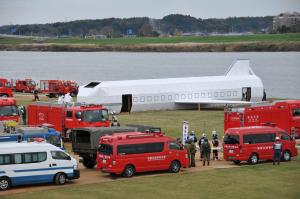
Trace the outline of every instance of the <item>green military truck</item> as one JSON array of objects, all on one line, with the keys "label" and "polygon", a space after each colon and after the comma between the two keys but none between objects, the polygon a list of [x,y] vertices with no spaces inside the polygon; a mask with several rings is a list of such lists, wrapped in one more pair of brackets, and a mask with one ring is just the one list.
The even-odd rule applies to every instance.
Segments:
[{"label": "green military truck", "polygon": [[109,127],[111,128],[103,127],[84,127],[82,128],[75,128],[72,132],[72,149],[74,153],[79,155],[80,157],[79,161],[87,168],[93,168],[96,164],[96,159],[97,151],[99,143],[99,138],[105,135],[109,135],[114,133],[131,132],[137,132],[139,128],[133,127]]}]

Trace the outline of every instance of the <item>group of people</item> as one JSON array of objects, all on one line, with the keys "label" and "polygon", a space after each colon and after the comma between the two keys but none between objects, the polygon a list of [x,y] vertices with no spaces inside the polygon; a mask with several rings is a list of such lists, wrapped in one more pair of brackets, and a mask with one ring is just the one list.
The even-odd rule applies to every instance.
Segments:
[{"label": "group of people", "polygon": [[198,142],[199,147],[200,151],[200,159],[203,163],[203,167],[207,164],[208,167],[210,163],[210,158],[211,150],[213,153],[213,160],[219,160],[218,153],[219,142],[217,133],[214,129],[212,132],[212,138],[211,145],[205,133],[202,134],[202,136],[198,141],[196,136],[194,131],[191,131],[188,136],[185,142],[184,146],[187,150],[190,161],[189,165],[190,167],[194,167],[196,166],[195,161],[195,157],[197,150],[196,143]]}]

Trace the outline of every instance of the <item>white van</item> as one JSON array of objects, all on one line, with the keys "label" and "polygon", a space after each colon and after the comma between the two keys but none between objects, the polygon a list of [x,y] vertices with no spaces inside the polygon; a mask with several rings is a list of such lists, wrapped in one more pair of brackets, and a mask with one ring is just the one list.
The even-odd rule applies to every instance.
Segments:
[{"label": "white van", "polygon": [[45,183],[54,182],[60,185],[65,184],[67,180],[77,179],[80,177],[80,173],[76,160],[59,148],[53,145],[46,143],[36,143],[4,143],[0,144],[0,190],[5,190],[12,186],[22,185],[26,184]]}]

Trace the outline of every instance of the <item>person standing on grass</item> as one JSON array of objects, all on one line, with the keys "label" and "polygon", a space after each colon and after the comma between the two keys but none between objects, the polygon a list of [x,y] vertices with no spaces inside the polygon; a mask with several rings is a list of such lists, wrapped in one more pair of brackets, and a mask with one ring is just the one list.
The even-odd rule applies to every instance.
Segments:
[{"label": "person standing on grass", "polygon": [[19,106],[19,111],[21,118],[22,116],[23,125],[26,125],[26,110],[25,106],[21,106],[23,105]]},{"label": "person standing on grass", "polygon": [[191,165],[191,148],[192,148],[190,140],[186,140],[185,143],[184,147],[187,151],[187,153],[189,160],[189,166],[188,166],[190,169]]},{"label": "person standing on grass", "polygon": [[37,87],[36,86],[33,92],[34,96],[34,101],[40,101],[38,94],[39,92]]},{"label": "person standing on grass", "polygon": [[209,140],[205,140],[203,146],[202,145],[203,157],[203,166],[205,166],[205,162],[207,161],[207,165],[208,167],[210,163],[210,159],[211,147],[208,141]]},{"label": "person standing on grass", "polygon": [[189,141],[191,146],[190,147],[191,161],[191,167],[195,167],[196,166],[195,161],[195,156],[197,149],[196,151],[196,146],[194,141],[195,140],[191,138]]},{"label": "person standing on grass", "polygon": [[208,141],[206,137],[206,135],[207,134],[203,133],[201,139],[200,137],[199,141],[198,145],[199,143],[200,153],[200,159],[202,162],[203,158],[203,152],[202,148],[205,141]]},{"label": "person standing on grass", "polygon": [[275,138],[275,143],[273,144],[274,156],[273,161],[273,165],[275,165],[276,161],[278,166],[280,164],[280,160],[282,151],[282,143],[280,142],[280,138],[278,137]]},{"label": "person standing on grass", "polygon": [[118,121],[117,117],[115,116],[113,116],[112,119],[113,120],[111,124],[111,127],[116,126],[118,126],[119,128],[120,124]]},{"label": "person standing on grass", "polygon": [[213,160],[218,160],[218,151],[217,147],[219,147],[219,142],[217,133],[214,129],[212,132],[212,138],[213,154]]}]

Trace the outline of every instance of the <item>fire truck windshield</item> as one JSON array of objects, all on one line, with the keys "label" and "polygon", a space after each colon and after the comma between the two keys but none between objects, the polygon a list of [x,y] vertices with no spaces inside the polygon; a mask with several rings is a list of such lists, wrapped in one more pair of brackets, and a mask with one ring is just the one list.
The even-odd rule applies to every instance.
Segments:
[{"label": "fire truck windshield", "polygon": [[47,142],[58,147],[62,148],[63,147],[62,144],[60,137],[54,136],[50,136],[47,138]]},{"label": "fire truck windshield", "polygon": [[27,85],[30,86],[35,86],[36,85],[35,81],[31,80],[27,82]]},{"label": "fire truck windshield", "polygon": [[112,155],[113,153],[113,147],[110,145],[104,144],[100,144],[98,148],[98,152],[101,154],[106,155]]},{"label": "fire truck windshield", "polygon": [[72,88],[73,87],[77,87],[77,84],[75,83],[71,83]]},{"label": "fire truck windshield", "polygon": [[6,82],[5,85],[5,87],[10,88],[11,88],[11,86],[10,82]]},{"label": "fire truck windshield", "polygon": [[108,110],[88,110],[83,112],[83,121],[86,122],[96,122],[107,121],[108,119]]},{"label": "fire truck windshield", "polygon": [[16,106],[0,106],[0,116],[14,116],[18,115],[18,111]]},{"label": "fire truck windshield", "polygon": [[239,136],[237,135],[230,135],[228,134],[224,136],[224,143],[227,144],[239,144]]}]

